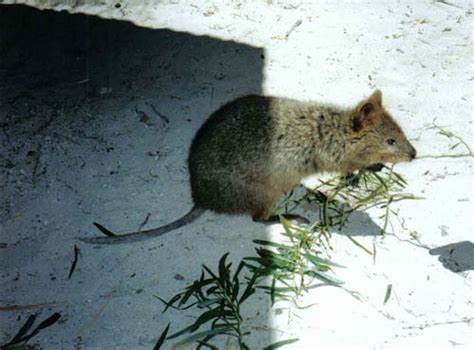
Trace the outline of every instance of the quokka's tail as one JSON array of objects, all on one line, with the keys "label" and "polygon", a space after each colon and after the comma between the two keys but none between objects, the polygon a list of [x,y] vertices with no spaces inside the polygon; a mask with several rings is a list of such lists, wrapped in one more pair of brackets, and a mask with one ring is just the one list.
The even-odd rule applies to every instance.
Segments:
[{"label": "quokka's tail", "polygon": [[100,224],[94,222],[94,224],[100,231],[106,235],[105,237],[87,237],[79,238],[80,241],[91,244],[97,244],[106,245],[126,243],[132,243],[157,237],[165,234],[171,231],[175,230],[192,222],[202,215],[205,209],[194,206],[189,212],[180,218],[170,223],[157,228],[143,231],[140,231],[117,235],[112,232]]}]

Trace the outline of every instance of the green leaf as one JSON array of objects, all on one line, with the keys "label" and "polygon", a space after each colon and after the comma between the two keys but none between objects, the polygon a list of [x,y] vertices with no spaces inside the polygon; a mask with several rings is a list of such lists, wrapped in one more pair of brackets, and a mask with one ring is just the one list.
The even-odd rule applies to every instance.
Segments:
[{"label": "green leaf", "polygon": [[227,311],[223,310],[220,308],[216,308],[205,312],[198,317],[194,324],[198,327],[211,320],[217,318],[233,316],[234,315],[231,311]]},{"label": "green leaf", "polygon": [[388,284],[387,287],[385,295],[383,304],[385,305],[388,301],[391,295],[392,289],[392,284]]},{"label": "green leaf", "polygon": [[402,188],[403,187],[404,188],[407,183],[405,179],[399,174],[395,172],[392,172],[392,175],[397,178],[397,180],[403,184]]},{"label": "green leaf", "polygon": [[243,293],[238,302],[240,304],[242,303],[250,296],[255,293],[255,288],[253,287],[255,283],[259,277],[259,275],[255,274],[251,277],[251,278],[247,284],[247,286]]},{"label": "green leaf", "polygon": [[275,277],[272,281],[270,289],[271,305],[273,306],[275,303],[275,293],[276,281]]},{"label": "green leaf", "polygon": [[182,294],[181,293],[174,296],[168,301],[165,300],[158,296],[154,296],[158,299],[164,304],[166,305],[166,306],[162,312],[162,313],[166,312],[168,308],[180,309],[176,307],[173,304],[181,298]]},{"label": "green leaf", "polygon": [[188,300],[190,298],[197,288],[192,286],[189,287],[188,286],[186,291],[179,302],[178,305],[179,306],[186,304],[186,303]]},{"label": "green leaf", "polygon": [[212,282],[219,281],[219,277],[212,272],[206,265],[203,265],[203,269],[211,276],[213,280]]},{"label": "green leaf", "polygon": [[220,258],[218,266],[219,272],[219,280],[222,286],[226,286],[227,284],[226,282],[229,278],[229,272],[226,265],[226,261],[227,257],[229,254],[229,252],[227,252]]},{"label": "green leaf", "polygon": [[194,281],[190,286],[186,287],[194,290],[201,289],[206,286],[213,283],[215,281],[214,278],[208,278],[206,279],[202,277],[200,280],[198,280]]},{"label": "green leaf", "polygon": [[196,333],[190,336],[183,339],[177,343],[176,343],[174,347],[177,347],[185,345],[193,342],[206,337],[213,335],[226,334],[226,332],[231,331],[233,327],[220,327],[222,328],[213,329]]},{"label": "green leaf", "polygon": [[167,338],[170,339],[175,338],[183,334],[187,333],[191,333],[196,331],[204,324],[216,318],[234,316],[233,311],[225,311],[220,308],[216,308],[218,309],[213,309],[205,312],[199,316],[193,324],[183,329],[182,330],[171,335]]},{"label": "green leaf", "polygon": [[291,292],[295,290],[294,288],[290,287],[272,287],[274,288],[267,286],[259,286],[258,289],[268,290],[269,291],[273,290],[276,293],[280,293]]},{"label": "green leaf", "polygon": [[286,235],[292,239],[291,224],[284,216],[280,215],[279,216],[280,222],[284,228]]},{"label": "green leaf", "polygon": [[304,310],[312,307],[318,304],[319,303],[313,303],[306,305],[302,306],[300,305],[296,305],[296,308],[302,310]]},{"label": "green leaf", "polygon": [[215,280],[213,278],[209,278],[205,279],[204,277],[204,273],[202,273],[200,279],[195,281],[190,285],[186,287],[186,291],[178,295],[182,295],[181,302],[180,300],[179,305],[184,305],[193,294],[199,294],[199,293],[203,287],[208,285],[214,283]]},{"label": "green leaf", "polygon": [[225,311],[219,308],[213,309],[203,313],[196,320],[193,324],[169,336],[167,339],[175,338],[186,333],[191,333],[197,330],[202,325],[213,319],[223,317],[233,316],[234,314],[230,311]]},{"label": "green leaf", "polygon": [[208,299],[202,302],[200,302],[196,305],[201,308],[204,308],[214,304],[222,301],[223,299],[223,297],[217,297],[219,298]]},{"label": "green leaf", "polygon": [[166,336],[169,330],[170,324],[169,322],[166,328],[165,328],[156,344],[154,348],[154,350],[160,350],[166,338]]},{"label": "green leaf", "polygon": [[357,246],[363,250],[370,255],[373,255],[373,253],[367,248],[350,236],[347,236],[349,239],[350,240]]},{"label": "green leaf", "polygon": [[274,242],[265,240],[253,240],[253,242],[260,245],[264,245],[271,246],[284,249],[288,249],[291,248],[291,247],[287,245]]},{"label": "green leaf", "polygon": [[340,265],[331,261],[326,259],[320,258],[315,255],[307,253],[304,253],[303,255],[307,260],[311,262],[315,265],[317,266],[322,265],[324,265],[336,267],[345,268],[345,266]]},{"label": "green leaf", "polygon": [[318,270],[314,270],[314,269],[306,272],[306,274],[310,275],[319,279],[325,282],[327,282],[333,284],[344,284],[344,281],[340,280],[329,275],[325,273]]},{"label": "green leaf", "polygon": [[377,178],[377,179],[383,187],[384,187],[385,191],[389,191],[389,189],[385,179],[384,179],[377,174],[376,173],[372,173],[373,176]]},{"label": "green leaf", "polygon": [[237,276],[236,275],[231,286],[232,292],[231,298],[233,301],[237,300],[237,297],[239,292],[240,284],[239,280]]},{"label": "green leaf", "polygon": [[258,262],[259,262],[263,260],[259,257],[245,257],[244,259],[246,260]]},{"label": "green leaf", "polygon": [[295,261],[292,259],[287,258],[281,254],[273,254],[272,259],[273,264],[277,265],[278,267],[285,268],[294,268],[295,264]]},{"label": "green leaf", "polygon": [[[49,317],[41,322],[29,335],[25,335],[15,341],[17,343],[22,342],[26,342],[30,339],[37,335],[40,331],[53,325],[62,317],[59,313],[55,312]],[[27,319],[27,323],[34,322],[34,320],[32,321],[28,321]],[[12,341],[11,343],[7,345],[13,345]],[[26,328],[25,324],[24,327]]]},{"label": "green leaf", "polygon": [[217,294],[216,291],[217,291],[221,288],[217,285],[215,285],[206,290],[206,295]]},{"label": "green leaf", "polygon": [[276,342],[262,349],[265,350],[271,350],[276,349],[280,347],[294,343],[300,340],[297,338],[291,338],[293,339],[289,339]]},{"label": "green leaf", "polygon": [[234,282],[235,280],[239,275],[241,271],[246,265],[244,261],[242,260],[239,264],[234,274],[233,278]]},{"label": "green leaf", "polygon": [[171,335],[166,338],[168,339],[172,339],[180,336],[187,333],[191,333],[195,331],[196,329],[195,324],[192,324]]},{"label": "green leaf", "polygon": [[35,329],[34,332],[37,331],[47,328],[51,326],[57,322],[60,318],[61,317],[59,313],[55,312],[54,314],[45,320],[40,323]]},{"label": "green leaf", "polygon": [[197,340],[198,345],[199,344],[196,348],[196,350],[200,350],[202,347],[206,347],[212,350],[219,350],[219,348],[207,342],[212,339],[215,335],[210,335],[212,336],[208,336],[201,340]]},{"label": "green leaf", "polygon": [[8,345],[12,345],[18,343],[20,339],[22,339],[31,328],[33,325],[36,319],[36,315],[30,315],[26,321],[17,333],[8,344]]}]

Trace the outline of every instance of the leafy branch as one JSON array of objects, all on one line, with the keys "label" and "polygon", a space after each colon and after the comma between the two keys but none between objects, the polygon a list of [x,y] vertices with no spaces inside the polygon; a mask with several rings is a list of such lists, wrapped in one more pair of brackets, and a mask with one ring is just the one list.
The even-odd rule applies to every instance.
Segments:
[{"label": "leafy branch", "polygon": [[272,306],[277,300],[291,301],[296,302],[297,299],[309,285],[314,278],[320,280],[324,283],[337,285],[344,283],[333,277],[327,273],[333,267],[343,267],[331,261],[317,256],[322,253],[315,249],[315,236],[311,231],[296,225],[292,225],[282,216],[280,216],[280,221],[285,231],[281,234],[287,239],[288,243],[280,243],[264,240],[254,240],[253,242],[260,246],[256,248],[257,256],[244,258],[246,265],[253,274],[259,278],[266,277],[270,277],[271,281],[270,286],[263,285],[256,287],[264,290],[271,298]]},{"label": "leafy branch", "polygon": [[[298,307],[297,300],[315,279],[330,285],[339,285],[343,283],[330,273],[333,267],[343,267],[320,255],[330,247],[331,230],[336,229],[341,232],[346,225],[351,214],[359,210],[367,210],[374,207],[383,209],[380,218],[383,222],[381,233],[386,232],[390,215],[397,213],[390,207],[401,200],[421,198],[404,192],[407,182],[391,168],[384,167],[380,173],[365,170],[346,176],[335,176],[308,191],[302,199],[285,201],[286,212],[296,208],[303,200],[318,204],[319,219],[307,226],[294,225],[280,215],[280,221],[283,227],[282,242],[277,242],[266,240],[254,240],[256,255],[243,258],[232,272],[232,263],[227,262],[228,253],[224,254],[219,261],[216,272],[203,265],[200,277],[168,301],[158,297],[166,306],[163,312],[169,309],[184,310],[195,308],[202,311],[192,324],[168,336],[169,326],[162,333],[155,349],[159,349],[165,341],[181,338],[173,347],[178,348],[184,345],[197,342],[197,348],[219,349],[212,343],[222,336],[235,340],[241,350],[249,349],[244,339],[251,332],[245,331],[241,311],[241,305],[259,290],[269,295],[272,305],[280,301],[292,302]],[[268,346],[264,349],[274,349],[297,341],[297,339],[286,339]],[[348,236],[351,241],[369,253],[372,253],[352,238]]]},{"label": "leafy branch", "polygon": [[471,148],[467,142],[459,136],[448,130],[444,127],[434,123],[426,127],[426,130],[435,130],[440,135],[448,138],[455,141],[449,147],[450,151],[456,148],[460,145],[464,146],[466,152],[457,154],[428,155],[417,156],[417,158],[421,159],[426,158],[452,158],[473,157],[474,155]]},{"label": "leafy branch", "polygon": [[[253,277],[247,281],[245,288],[240,289],[241,283],[239,277],[245,265],[242,261],[232,275],[231,268],[232,264],[226,261],[229,253],[225,253],[220,259],[216,274],[204,264],[200,278],[187,287],[184,292],[178,294],[169,301],[158,298],[167,305],[163,312],[171,307],[180,310],[186,310],[194,306],[205,311],[196,319],[194,323],[167,337],[168,340],[179,337],[188,333],[193,333],[176,343],[175,348],[198,340],[199,348],[206,346],[212,349],[218,349],[213,345],[209,343],[214,337],[225,335],[235,338],[239,345],[239,349],[249,349],[244,340],[244,335],[249,334],[242,331],[242,317],[240,313],[240,305],[256,291],[254,287],[257,277]],[[196,332],[205,324],[210,324],[210,329],[203,331]]]}]

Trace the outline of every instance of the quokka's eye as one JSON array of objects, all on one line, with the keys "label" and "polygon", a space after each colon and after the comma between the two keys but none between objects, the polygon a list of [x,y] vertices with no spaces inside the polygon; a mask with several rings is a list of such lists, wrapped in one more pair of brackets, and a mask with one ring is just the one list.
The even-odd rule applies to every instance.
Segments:
[{"label": "quokka's eye", "polygon": [[395,139],[388,139],[386,142],[388,143],[386,144],[393,145],[397,142],[396,141]]}]

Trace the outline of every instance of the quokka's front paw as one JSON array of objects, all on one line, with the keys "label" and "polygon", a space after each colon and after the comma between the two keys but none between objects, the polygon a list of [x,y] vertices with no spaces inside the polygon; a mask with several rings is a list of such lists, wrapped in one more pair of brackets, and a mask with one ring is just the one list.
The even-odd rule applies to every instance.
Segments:
[{"label": "quokka's front paw", "polygon": [[383,164],[377,163],[379,164],[374,164],[369,166],[364,169],[365,170],[371,171],[374,172],[378,172],[380,171],[385,167],[384,164]]}]

